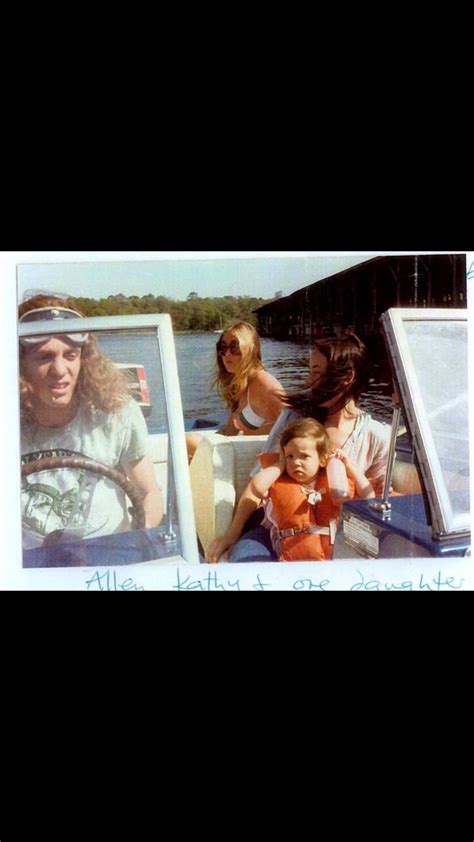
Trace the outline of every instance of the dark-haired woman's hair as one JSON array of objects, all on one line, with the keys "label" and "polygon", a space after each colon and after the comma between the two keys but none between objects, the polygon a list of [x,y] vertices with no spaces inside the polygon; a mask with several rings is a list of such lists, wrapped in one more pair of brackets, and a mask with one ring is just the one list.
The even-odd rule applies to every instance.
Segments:
[{"label": "dark-haired woman's hair", "polygon": [[[312,345],[313,350],[319,351],[328,361],[327,369],[319,383],[305,390],[286,397],[286,404],[306,416],[311,416],[322,422],[327,418],[329,412],[332,414],[344,408],[352,398],[355,402],[365,390],[369,380],[369,357],[367,349],[363,342],[353,333],[347,333],[341,336],[317,338]],[[329,409],[320,405],[335,398],[339,398]]]}]

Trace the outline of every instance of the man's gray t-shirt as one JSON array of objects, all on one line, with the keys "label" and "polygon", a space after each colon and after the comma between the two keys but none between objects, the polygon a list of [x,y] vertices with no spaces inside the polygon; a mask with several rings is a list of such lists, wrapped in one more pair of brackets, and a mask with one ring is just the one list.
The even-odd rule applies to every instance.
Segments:
[{"label": "man's gray t-shirt", "polygon": [[[108,478],[79,470],[61,469],[34,473],[22,479],[22,493],[23,549],[40,546],[51,531],[66,529],[72,541],[75,537],[94,537],[130,529],[127,498],[123,490]],[[80,456],[92,459],[119,470],[148,454],[148,435],[145,421],[137,403],[131,398],[117,413],[90,412],[82,406],[70,424],[60,428],[37,427],[31,432],[22,432],[21,441],[22,464],[54,456]]]}]

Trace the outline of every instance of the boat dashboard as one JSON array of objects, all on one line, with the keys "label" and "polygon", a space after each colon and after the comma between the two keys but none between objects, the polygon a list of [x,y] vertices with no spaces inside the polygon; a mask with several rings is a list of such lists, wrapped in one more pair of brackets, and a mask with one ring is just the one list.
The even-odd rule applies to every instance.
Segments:
[{"label": "boat dashboard", "polygon": [[[393,308],[381,315],[381,325],[391,366],[394,389],[394,410],[387,475],[382,499],[375,501],[354,501],[345,505],[335,541],[334,558],[397,558],[459,556],[471,555],[468,392],[468,330],[467,309]],[[394,473],[405,477],[401,496],[390,494]]]}]

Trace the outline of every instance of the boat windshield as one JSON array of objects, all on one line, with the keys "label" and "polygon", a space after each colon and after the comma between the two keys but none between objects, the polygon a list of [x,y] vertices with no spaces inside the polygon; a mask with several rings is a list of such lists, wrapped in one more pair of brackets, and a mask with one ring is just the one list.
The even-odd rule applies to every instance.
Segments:
[{"label": "boat windshield", "polygon": [[[183,416],[173,335],[169,315],[161,314],[71,319],[68,323],[68,334],[79,329],[94,337],[101,353],[126,373],[130,381],[131,418],[138,414],[138,429],[141,425],[140,413],[146,417],[148,448],[164,504],[164,515],[159,527],[134,529],[126,510],[118,528],[110,530],[106,522],[109,514],[101,486],[112,487],[124,511],[134,501],[126,498],[111,478],[74,467],[35,468],[33,473],[27,474],[27,463],[34,461],[39,447],[25,447],[22,438],[23,567],[57,567],[144,564],[199,564],[186,449]],[[46,338],[58,331],[50,321],[19,324],[19,339],[37,336]],[[61,450],[45,447],[38,458],[71,456],[75,448],[66,444]],[[51,532],[55,533],[54,540],[44,540]],[[104,464],[112,465],[114,460],[103,459]],[[56,479],[49,481],[54,470]]]},{"label": "boat windshield", "polygon": [[426,490],[434,537],[438,538],[467,533],[470,527],[469,440],[468,395],[467,311],[447,309],[390,309],[381,318],[394,375]]}]

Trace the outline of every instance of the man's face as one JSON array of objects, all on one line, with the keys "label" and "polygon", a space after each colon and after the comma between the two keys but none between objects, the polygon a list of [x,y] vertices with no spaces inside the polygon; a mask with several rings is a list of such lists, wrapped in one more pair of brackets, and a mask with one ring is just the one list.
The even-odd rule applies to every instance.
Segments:
[{"label": "man's face", "polygon": [[81,349],[64,339],[57,337],[51,337],[41,344],[33,346],[25,350],[22,362],[22,373],[31,388],[34,402],[46,408],[64,408],[69,407],[74,395],[81,366]]}]

